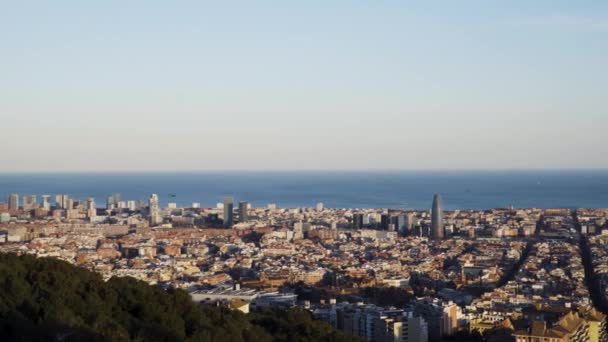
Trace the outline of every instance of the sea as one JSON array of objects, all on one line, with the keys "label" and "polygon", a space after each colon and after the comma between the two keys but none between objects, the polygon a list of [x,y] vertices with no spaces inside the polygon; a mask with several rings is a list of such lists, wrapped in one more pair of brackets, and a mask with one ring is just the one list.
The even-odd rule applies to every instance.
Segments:
[{"label": "sea", "polygon": [[367,208],[430,209],[434,193],[442,194],[445,210],[475,210],[506,207],[525,208],[608,208],[608,170],[505,170],[499,171],[348,171],[266,172],[257,171],[243,172],[192,172],[162,173],[158,172],[100,173],[8,173],[0,174],[0,196],[7,198],[10,193],[28,194],[66,194],[75,199],[95,198],[98,206],[103,206],[108,195],[120,192],[122,200],[147,200],[152,193],[158,194],[162,206],[174,201],[180,206],[189,206],[195,202],[204,207],[213,207],[225,197],[233,197],[235,202],[246,201],[258,208],[274,202],[279,208],[313,207],[319,202],[330,208]]}]

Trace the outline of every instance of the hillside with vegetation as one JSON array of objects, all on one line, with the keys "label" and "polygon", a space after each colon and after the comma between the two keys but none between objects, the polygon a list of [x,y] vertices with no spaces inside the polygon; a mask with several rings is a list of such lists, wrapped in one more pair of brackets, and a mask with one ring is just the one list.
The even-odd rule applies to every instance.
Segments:
[{"label": "hillside with vegetation", "polygon": [[313,320],[309,312],[297,309],[286,311],[267,310],[250,314],[245,314],[223,308],[198,305],[192,302],[190,296],[183,290],[168,290],[129,278],[113,278],[106,282],[97,274],[56,259],[0,254],[0,340],[35,341],[213,341],[352,341],[353,337],[335,330],[325,323]]}]

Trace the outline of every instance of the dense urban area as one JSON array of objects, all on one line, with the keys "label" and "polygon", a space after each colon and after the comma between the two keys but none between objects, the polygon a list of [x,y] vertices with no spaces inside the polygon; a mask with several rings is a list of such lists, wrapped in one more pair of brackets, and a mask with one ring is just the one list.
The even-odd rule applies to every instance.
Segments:
[{"label": "dense urban area", "polygon": [[608,311],[608,209],[534,209],[500,208],[480,211],[444,210],[441,196],[435,195],[428,210],[326,208],[321,202],[310,208],[279,208],[274,203],[260,209],[228,197],[211,209],[196,203],[183,208],[172,202],[173,194],[162,208],[159,197],[153,193],[147,202],[122,199],[119,193],[109,196],[103,209],[91,198],[83,200],[70,198],[66,195],[44,196],[11,194],[5,203],[0,204],[0,252],[58,259],[98,273],[106,282],[124,277],[130,277],[169,290],[182,289],[188,293],[193,302],[205,307],[215,306],[252,315],[267,310],[299,310],[345,334],[369,341],[414,341],[469,340],[533,342],[608,341],[606,318]]}]

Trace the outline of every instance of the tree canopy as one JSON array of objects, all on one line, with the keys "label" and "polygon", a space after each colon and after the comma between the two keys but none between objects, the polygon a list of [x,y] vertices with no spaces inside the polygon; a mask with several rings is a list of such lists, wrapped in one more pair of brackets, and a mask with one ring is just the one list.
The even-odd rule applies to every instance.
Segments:
[{"label": "tree canopy", "polygon": [[311,314],[305,310],[295,309],[286,312],[270,309],[250,314],[245,314],[219,307],[198,305],[193,302],[187,292],[173,289],[167,290],[130,278],[113,278],[106,282],[97,274],[55,259],[0,253],[0,340],[75,341],[87,340],[92,341],[351,341],[353,337],[335,330],[325,323],[313,320]]}]

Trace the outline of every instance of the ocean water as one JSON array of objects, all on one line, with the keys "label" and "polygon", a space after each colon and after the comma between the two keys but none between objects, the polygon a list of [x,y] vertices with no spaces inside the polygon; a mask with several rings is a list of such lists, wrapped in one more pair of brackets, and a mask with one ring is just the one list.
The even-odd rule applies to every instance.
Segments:
[{"label": "ocean water", "polygon": [[608,170],[544,170],[540,171],[453,171],[327,172],[217,172],[191,173],[68,173],[58,174],[48,173],[0,174],[0,196],[5,199],[10,193],[29,194],[68,194],[71,198],[82,199],[94,197],[99,206],[104,206],[107,195],[120,192],[123,200],[147,200],[150,194],[157,193],[162,203],[175,202],[186,207],[193,202],[199,202],[205,207],[214,206],[226,196],[233,196],[236,202],[247,201],[258,207],[274,202],[280,207],[313,207],[318,202],[323,202],[327,208],[401,208],[430,209],[433,193],[441,193],[445,209],[483,209],[513,206],[520,208],[536,207],[541,208],[608,208]]}]

